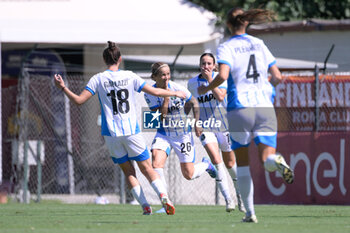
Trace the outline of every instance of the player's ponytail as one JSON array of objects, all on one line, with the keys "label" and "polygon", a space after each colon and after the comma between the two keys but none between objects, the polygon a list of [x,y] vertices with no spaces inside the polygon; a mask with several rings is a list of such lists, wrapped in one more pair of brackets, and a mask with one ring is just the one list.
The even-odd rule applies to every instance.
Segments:
[{"label": "player's ponytail", "polygon": [[109,66],[110,66],[118,63],[120,56],[121,58],[121,53],[119,48],[118,47],[116,43],[109,41],[108,42],[108,46],[103,52],[103,57],[104,61],[108,67]]},{"label": "player's ponytail", "polygon": [[117,45],[113,42],[109,41],[107,42],[108,44],[108,49],[113,50],[116,46]]},{"label": "player's ponytail", "polygon": [[245,11],[243,9],[239,8],[233,8],[228,12],[227,17],[227,23],[231,28],[231,30],[235,31],[246,25],[246,21],[249,24],[259,24],[267,22],[272,20],[275,18],[275,14],[273,11],[261,9],[252,9]]}]

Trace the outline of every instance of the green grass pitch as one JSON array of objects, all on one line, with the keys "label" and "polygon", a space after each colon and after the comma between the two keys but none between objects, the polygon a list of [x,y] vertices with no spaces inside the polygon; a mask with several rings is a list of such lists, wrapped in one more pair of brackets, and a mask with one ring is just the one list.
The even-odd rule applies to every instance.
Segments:
[{"label": "green grass pitch", "polygon": [[[190,206],[180,205],[176,206],[176,214],[170,217],[164,214],[154,214],[150,216],[143,216],[140,206],[126,205],[63,204],[57,203],[42,203],[21,204],[13,203],[0,205],[0,233],[24,233],[28,232],[57,233],[69,232],[74,233],[107,233],[111,232],[142,233],[150,232],[155,233],[160,232],[164,233],[179,232],[199,233],[244,232],[270,233],[275,232],[282,233],[295,232],[300,233],[304,232],[311,233],[337,232],[342,233],[350,232],[350,206],[328,206],[294,205],[256,205],[256,212],[259,222],[258,224],[240,222],[243,214],[237,211],[226,213],[224,206]],[[153,210],[157,210],[161,206],[153,206]]]}]

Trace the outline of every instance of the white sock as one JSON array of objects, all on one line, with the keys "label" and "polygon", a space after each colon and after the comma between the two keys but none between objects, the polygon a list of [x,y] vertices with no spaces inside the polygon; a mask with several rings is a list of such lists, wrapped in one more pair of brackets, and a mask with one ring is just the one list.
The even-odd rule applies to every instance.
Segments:
[{"label": "white sock", "polygon": [[237,182],[237,163],[235,163],[233,167],[227,169],[233,181],[234,186],[236,191],[236,195],[239,195],[240,193],[239,188]]},{"label": "white sock", "polygon": [[237,164],[235,163],[233,167],[227,169],[233,181],[237,181]]},{"label": "white sock", "polygon": [[264,163],[264,167],[266,171],[271,172],[278,170],[276,165],[275,158],[278,157],[274,154],[270,154],[267,158],[265,162]]},{"label": "white sock", "polygon": [[228,183],[226,174],[225,173],[225,167],[223,162],[222,162],[218,164],[213,165],[215,166],[217,170],[217,174],[216,181],[218,185],[220,190],[226,201],[231,200],[232,200],[231,196],[230,195]]},{"label": "white sock", "polygon": [[133,196],[138,202],[142,207],[146,205],[149,205],[146,199],[143,191],[140,185],[138,185],[134,187],[131,190],[131,192]]},{"label": "white sock", "polygon": [[193,174],[191,178],[191,180],[195,179],[199,177],[205,172],[208,167],[208,164],[203,162],[200,162],[194,165],[194,170]]},{"label": "white sock", "polygon": [[243,203],[247,212],[246,211],[246,216],[248,216],[255,215],[254,204],[253,200],[254,194],[254,188],[249,166],[244,166],[242,167],[238,167],[237,170],[237,175],[238,181],[237,179],[238,186],[240,190]]},{"label": "white sock", "polygon": [[167,196],[167,191],[161,179],[156,179],[151,182],[152,189],[153,188],[159,197],[160,197],[160,194],[166,194]]},{"label": "white sock", "polygon": [[165,188],[166,189],[167,189],[167,185],[164,173],[164,169],[162,168],[154,168],[154,169],[158,174],[160,177],[160,178],[162,181]]}]

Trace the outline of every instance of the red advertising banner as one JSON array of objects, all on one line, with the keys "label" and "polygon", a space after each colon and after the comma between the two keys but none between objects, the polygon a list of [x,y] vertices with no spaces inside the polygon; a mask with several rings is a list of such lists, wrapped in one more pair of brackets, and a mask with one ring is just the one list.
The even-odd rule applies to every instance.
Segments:
[{"label": "red advertising banner", "polygon": [[[257,149],[255,145],[250,145],[251,172],[253,177],[255,197],[255,203],[262,204],[323,204],[350,205],[350,76],[327,76],[321,75],[319,84],[318,95],[315,95],[315,77],[287,77],[284,82],[276,87],[275,107],[278,120],[278,127],[277,152],[282,154],[295,172],[295,179],[293,184],[286,184],[281,177],[278,172],[269,173],[265,171],[257,156]],[[319,107],[316,111],[316,105]]]},{"label": "red advertising banner", "polygon": [[278,172],[269,173],[264,170],[258,159],[255,145],[251,147],[251,171],[253,178],[255,190],[255,203],[266,204],[270,203],[283,204],[350,204],[350,133],[308,133],[280,133],[278,137],[277,151],[283,155],[288,163],[295,172],[295,179],[293,184],[286,184],[281,177]]},{"label": "red advertising banner", "polygon": [[[316,130],[323,131],[343,131],[350,130],[350,76],[332,76],[320,75],[318,90],[316,95],[316,89],[315,78],[312,76],[304,76],[296,77],[290,76],[285,78],[283,82],[276,87],[276,91],[275,104],[278,121],[279,131],[312,131]],[[316,110],[316,104],[318,109]],[[317,118],[317,127],[316,125]]]}]

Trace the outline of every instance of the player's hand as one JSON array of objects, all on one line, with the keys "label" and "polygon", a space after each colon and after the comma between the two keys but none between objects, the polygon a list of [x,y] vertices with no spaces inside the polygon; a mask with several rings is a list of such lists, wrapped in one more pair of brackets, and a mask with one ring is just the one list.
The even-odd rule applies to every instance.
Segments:
[{"label": "player's hand", "polygon": [[59,74],[55,74],[54,77],[54,79],[56,87],[61,89],[65,88],[65,84],[61,75]]},{"label": "player's hand", "polygon": [[181,98],[181,99],[185,99],[186,97],[186,93],[182,91],[176,91],[175,94],[175,96]]},{"label": "player's hand", "polygon": [[207,79],[211,78],[212,72],[212,70],[205,68],[201,68],[201,72],[203,77],[206,79]]},{"label": "player's hand", "polygon": [[199,86],[197,90],[199,95],[202,95],[206,93],[207,91],[207,86],[202,85],[200,86]]}]

